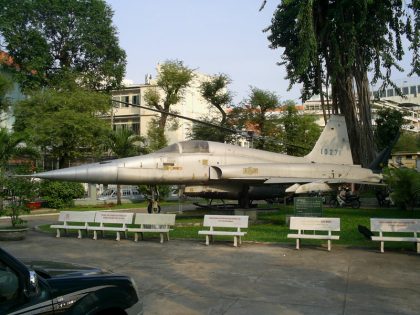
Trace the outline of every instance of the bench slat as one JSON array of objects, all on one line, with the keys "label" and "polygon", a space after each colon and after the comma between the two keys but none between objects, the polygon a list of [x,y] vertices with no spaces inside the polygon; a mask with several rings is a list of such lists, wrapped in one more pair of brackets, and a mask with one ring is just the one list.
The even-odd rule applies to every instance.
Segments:
[{"label": "bench slat", "polygon": [[328,235],[310,234],[288,234],[287,237],[290,238],[294,238],[301,239],[299,238],[306,239],[313,239],[330,240],[339,240],[339,236],[337,235]]}]

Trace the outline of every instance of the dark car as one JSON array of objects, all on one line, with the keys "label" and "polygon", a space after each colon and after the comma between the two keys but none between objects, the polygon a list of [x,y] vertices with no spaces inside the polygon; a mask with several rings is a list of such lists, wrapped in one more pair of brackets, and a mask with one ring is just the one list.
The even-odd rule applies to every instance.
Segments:
[{"label": "dark car", "polygon": [[138,297],[135,283],[129,277],[106,272],[100,269],[65,263],[30,261],[20,261],[0,248],[0,314],[70,314],[75,315],[86,314],[104,315],[143,314],[142,303]]}]

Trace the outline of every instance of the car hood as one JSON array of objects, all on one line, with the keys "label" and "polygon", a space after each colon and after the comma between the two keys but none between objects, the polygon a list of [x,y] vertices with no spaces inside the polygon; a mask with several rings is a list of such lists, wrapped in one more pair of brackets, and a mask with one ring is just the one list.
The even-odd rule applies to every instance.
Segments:
[{"label": "car hood", "polygon": [[45,278],[58,278],[67,277],[88,276],[104,274],[110,274],[110,272],[103,270],[99,268],[63,262],[46,261],[42,261],[26,260],[23,259],[24,264]]}]

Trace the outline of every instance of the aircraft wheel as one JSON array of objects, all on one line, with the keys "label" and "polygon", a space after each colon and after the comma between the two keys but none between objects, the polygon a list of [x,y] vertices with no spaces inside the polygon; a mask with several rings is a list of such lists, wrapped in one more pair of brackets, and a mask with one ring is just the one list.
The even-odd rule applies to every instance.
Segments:
[{"label": "aircraft wheel", "polygon": [[153,208],[151,204],[149,204],[147,208],[149,214],[154,213],[160,213],[161,211],[161,206],[159,205],[158,204],[157,208]]},{"label": "aircraft wheel", "polygon": [[361,205],[359,200],[353,200],[351,204],[352,208],[356,209],[360,207],[360,205]]}]

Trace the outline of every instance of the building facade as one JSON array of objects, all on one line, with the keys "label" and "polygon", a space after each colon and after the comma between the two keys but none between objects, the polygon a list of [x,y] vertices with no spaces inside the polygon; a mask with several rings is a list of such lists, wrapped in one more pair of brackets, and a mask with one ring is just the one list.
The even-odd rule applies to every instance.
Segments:
[{"label": "building facade", "polygon": [[[405,129],[416,133],[420,133],[420,82],[412,81],[410,84],[408,80],[397,85],[403,95],[402,97],[398,94],[396,89],[391,87],[384,89],[378,89],[372,88],[371,96],[372,112],[372,123],[374,126],[376,117],[375,113],[378,109],[385,108],[391,108],[403,112],[407,124],[402,127]],[[319,125],[324,126],[324,122],[320,96],[316,95],[303,103],[305,113],[312,114],[319,117],[318,122]],[[326,112],[331,111],[331,102],[330,100],[329,107],[327,105]],[[325,99],[324,103],[328,103]]]},{"label": "building facade", "polygon": [[[135,105],[148,106],[144,99],[145,92],[150,89],[160,89],[150,75],[146,75],[145,84],[130,84],[121,89],[112,91],[113,107],[112,112],[105,119],[109,120],[114,130],[123,129],[130,129],[138,135],[146,137],[151,120],[160,116],[157,112],[134,106]],[[218,115],[215,111],[211,109],[210,104],[202,98],[199,88],[200,84],[205,80],[210,79],[210,76],[196,72],[194,72],[194,78],[189,87],[185,89],[182,100],[178,103],[171,106],[171,110],[175,111],[181,115],[197,119],[201,119],[210,115]],[[193,123],[189,121],[178,118],[177,123],[178,128],[166,128],[165,134],[170,144],[188,139],[188,135]],[[157,70],[159,71],[159,65]]]}]

